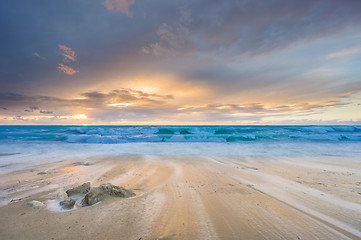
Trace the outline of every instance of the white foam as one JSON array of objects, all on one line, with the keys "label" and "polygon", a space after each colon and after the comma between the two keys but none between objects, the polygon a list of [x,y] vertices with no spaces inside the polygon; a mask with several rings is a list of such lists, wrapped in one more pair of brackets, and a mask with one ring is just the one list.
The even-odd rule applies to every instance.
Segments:
[{"label": "white foam", "polygon": [[[310,142],[279,143],[275,142],[268,142],[214,143],[210,142],[194,143],[169,143],[165,142],[159,143],[143,143],[105,144],[80,144],[57,142],[59,143],[9,143],[0,145],[0,153],[19,153],[12,155],[6,155],[0,156],[0,172],[9,171],[15,168],[19,168],[46,163],[62,161],[66,160],[83,161],[89,158],[101,156],[138,155],[191,155],[214,156],[263,156],[267,157],[288,156],[319,156],[328,155],[351,156],[361,156],[361,142],[318,142],[317,144]],[[183,136],[178,135],[181,141]]]},{"label": "white foam", "polygon": [[342,139],[342,135],[336,134],[329,134],[327,135],[291,135],[291,137],[295,138],[299,138],[308,140],[323,141],[340,141]]}]

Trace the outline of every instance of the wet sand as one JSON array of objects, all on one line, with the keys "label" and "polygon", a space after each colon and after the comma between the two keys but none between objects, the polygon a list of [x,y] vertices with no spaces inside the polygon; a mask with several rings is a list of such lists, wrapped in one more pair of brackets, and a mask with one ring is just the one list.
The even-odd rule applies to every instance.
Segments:
[{"label": "wet sand", "polygon": [[[106,158],[94,158],[81,161],[65,161],[28,167],[14,171],[3,171],[0,175],[0,239],[240,239],[361,239],[361,165],[358,158],[330,156],[315,158],[272,158],[188,156],[171,156],[135,155]],[[58,190],[70,188],[90,181],[93,187],[107,182],[136,191],[137,196],[129,199],[110,197],[96,205],[65,212],[53,212],[45,208],[34,208],[26,204],[32,200],[38,200],[44,203],[55,198]]]}]

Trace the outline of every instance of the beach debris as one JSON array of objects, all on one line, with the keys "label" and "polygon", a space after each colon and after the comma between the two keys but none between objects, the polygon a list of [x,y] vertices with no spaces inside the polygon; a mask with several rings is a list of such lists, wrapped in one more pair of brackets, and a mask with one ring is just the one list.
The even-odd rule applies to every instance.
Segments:
[{"label": "beach debris", "polygon": [[59,201],[63,201],[67,199],[68,197],[68,195],[65,191],[61,190],[57,193],[57,198]]},{"label": "beach debris", "polygon": [[28,205],[33,206],[31,207],[38,208],[46,206],[45,205],[45,204],[39,201],[34,200],[29,202],[28,201]]},{"label": "beach debris", "polygon": [[113,196],[117,197],[128,198],[136,195],[133,192],[122,187],[116,186],[109,183],[96,187],[90,189],[90,190],[85,196],[82,201],[82,205],[85,206],[89,206],[101,201],[107,197],[108,196]]},{"label": "beach debris", "polygon": [[9,204],[16,203],[21,201],[25,198],[16,198],[18,199],[13,199],[9,201]]},{"label": "beach debris", "polygon": [[59,205],[64,209],[69,209],[73,208],[74,204],[75,204],[76,200],[71,198],[72,199],[67,199],[65,200],[60,202]]},{"label": "beach debris", "polygon": [[36,174],[38,175],[42,175],[47,174],[47,173],[43,171],[38,173]]},{"label": "beach debris", "polygon": [[86,182],[88,183],[85,183],[77,187],[67,190],[66,192],[69,197],[73,195],[80,194],[85,194],[89,192],[90,188],[90,182]]}]

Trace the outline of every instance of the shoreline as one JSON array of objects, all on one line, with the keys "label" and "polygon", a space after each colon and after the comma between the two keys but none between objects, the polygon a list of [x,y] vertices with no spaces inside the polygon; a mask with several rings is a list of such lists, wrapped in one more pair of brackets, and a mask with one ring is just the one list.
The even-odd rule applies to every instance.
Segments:
[{"label": "shoreline", "polygon": [[[12,172],[0,174],[1,195],[0,220],[0,230],[5,239],[80,239],[84,238],[95,239],[100,237],[108,239],[274,239],[282,238],[300,239],[361,239],[361,224],[358,217],[361,213],[361,202],[359,197],[361,193],[361,168],[355,157],[342,157],[342,167],[339,162],[340,157],[332,156],[279,158],[214,156],[146,155],[122,156],[94,157],[81,160],[77,159],[31,166]],[[52,212],[45,208],[35,209],[26,204],[32,200],[47,201],[55,198],[58,190],[76,186],[89,181],[94,187],[108,182],[123,187],[140,191],[142,194],[130,199],[121,199],[110,197],[98,204],[66,212]],[[20,199],[17,203],[7,204],[12,199]]]}]

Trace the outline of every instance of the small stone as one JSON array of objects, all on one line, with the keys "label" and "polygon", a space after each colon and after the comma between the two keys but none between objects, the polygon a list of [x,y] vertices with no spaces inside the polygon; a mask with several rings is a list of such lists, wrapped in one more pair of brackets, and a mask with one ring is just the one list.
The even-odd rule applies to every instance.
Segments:
[{"label": "small stone", "polygon": [[43,171],[38,173],[36,174],[38,175],[42,175],[47,174],[47,173]]},{"label": "small stone", "polygon": [[86,182],[88,183],[85,183],[77,187],[70,189],[66,191],[67,195],[70,196],[78,194],[85,194],[89,192],[90,188],[90,182]]},{"label": "small stone", "polygon": [[65,191],[61,190],[57,193],[57,200],[62,201],[66,200],[68,197],[67,193]]},{"label": "small stone", "polygon": [[31,207],[38,208],[43,207],[46,205],[44,204],[43,203],[39,201],[34,200],[29,202],[28,201],[28,205],[33,206]]},{"label": "small stone", "polygon": [[76,201],[74,200],[76,199],[69,199],[62,201],[58,204],[64,209],[69,209],[73,208],[74,205]]}]

